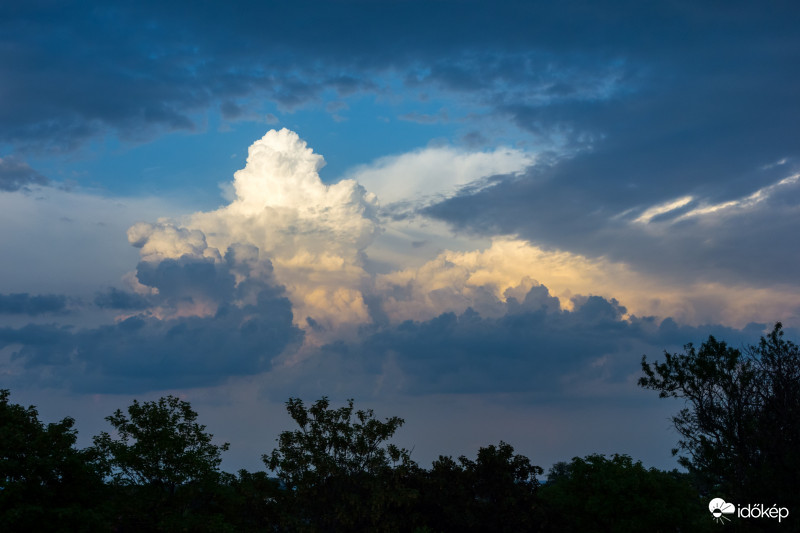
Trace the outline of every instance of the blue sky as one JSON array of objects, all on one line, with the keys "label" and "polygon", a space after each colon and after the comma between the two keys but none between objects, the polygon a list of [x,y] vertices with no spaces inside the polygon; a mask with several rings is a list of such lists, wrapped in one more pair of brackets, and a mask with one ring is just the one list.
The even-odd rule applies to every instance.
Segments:
[{"label": "blue sky", "polygon": [[19,403],[35,403],[47,417],[75,416],[84,442],[106,427],[103,417],[132,401],[176,393],[191,401],[214,434],[233,443],[225,466],[255,468],[289,422],[280,406],[289,397],[346,399],[408,421],[397,437],[424,466],[439,454],[468,454],[503,438],[541,466],[591,453],[627,453],[659,468],[675,467],[668,417],[678,407],[636,388],[640,360],[716,334],[737,346],[752,342],[780,319],[795,340],[800,322],[800,222],[799,10],[793,3],[699,2],[371,2],[85,2],[81,4],[7,1],[0,9],[0,323],[0,377]]}]

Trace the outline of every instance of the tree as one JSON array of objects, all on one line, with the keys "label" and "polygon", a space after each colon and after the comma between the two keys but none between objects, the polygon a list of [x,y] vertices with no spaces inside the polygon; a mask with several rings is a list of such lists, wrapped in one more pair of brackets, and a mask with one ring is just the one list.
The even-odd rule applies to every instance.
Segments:
[{"label": "tree", "polygon": [[576,457],[569,463],[557,463],[551,468],[546,482],[540,491],[541,503],[544,508],[548,531],[589,533],[611,531],[623,533],[627,532],[706,531],[713,525],[708,516],[707,502],[700,499],[690,483],[687,474],[660,471],[654,468],[647,469],[638,461],[634,463],[629,456],[616,454],[610,457],[593,453],[585,458]]},{"label": "tree", "polygon": [[283,491],[286,527],[293,530],[308,531],[385,531],[394,529],[395,511],[415,496],[403,486],[404,476],[416,468],[407,451],[392,444],[384,445],[403,423],[403,419],[394,416],[383,421],[376,419],[372,409],[354,411],[353,400],[348,400],[346,406],[336,409],[330,408],[328,397],[323,397],[308,408],[298,398],[290,398],[286,404],[288,413],[299,426],[298,430],[282,432],[278,440],[280,446],[262,457],[268,468],[276,473],[284,487]]},{"label": "tree", "polygon": [[185,527],[191,509],[203,510],[202,499],[211,497],[218,481],[222,453],[228,449],[229,444],[216,445],[212,443],[213,435],[205,433],[205,426],[196,422],[197,414],[187,402],[171,395],[155,401],[140,403],[135,399],[125,415],[120,409],[106,419],[114,428],[115,438],[105,431],[94,438],[94,447],[103,459],[104,470],[119,490],[121,513],[129,515],[131,528],[171,529],[170,521],[181,521]]},{"label": "tree", "polygon": [[501,532],[536,531],[540,529],[537,495],[539,484],[537,477],[543,473],[541,467],[532,464],[527,457],[514,453],[514,447],[502,441],[496,446],[480,447],[475,461],[461,455],[457,462],[450,457],[439,456],[428,473],[419,498],[423,511],[425,525],[436,531],[451,531],[470,532],[493,531]]},{"label": "tree", "polygon": [[245,470],[240,470],[237,476],[225,475],[219,505],[232,531],[241,532],[255,532],[274,531],[279,521],[280,511],[276,503],[280,493],[280,483],[274,478],[269,477],[267,473],[262,471],[252,473]]},{"label": "tree", "polygon": [[800,475],[800,460],[796,451],[800,448],[800,352],[795,344],[783,339],[782,325],[777,323],[771,333],[761,338],[758,344],[738,350],[711,336],[697,350],[689,343],[682,354],[665,353],[665,362],[647,363],[646,357],[642,358],[643,377],[639,381],[639,386],[659,391],[659,396],[681,398],[686,404],[672,420],[681,437],[673,454],[683,452],[678,461],[697,477],[704,492],[723,494],[735,501],[760,501],[785,505],[799,503],[795,484]]},{"label": "tree", "polygon": [[36,408],[32,406],[26,407],[9,402],[10,391],[0,388],[0,531],[26,531],[49,530],[74,531],[82,528],[101,529],[102,516],[98,505],[103,484],[101,475],[96,468],[90,451],[74,448],[78,432],[73,428],[74,420],[68,417],[56,423],[44,424],[39,420]]}]

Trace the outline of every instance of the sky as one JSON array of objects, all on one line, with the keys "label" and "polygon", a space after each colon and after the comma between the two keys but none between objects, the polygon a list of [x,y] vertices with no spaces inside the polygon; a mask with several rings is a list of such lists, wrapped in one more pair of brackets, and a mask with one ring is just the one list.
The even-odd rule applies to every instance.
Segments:
[{"label": "sky", "polygon": [[218,442],[231,442],[222,468],[258,470],[281,430],[294,429],[283,405],[292,396],[310,403],[323,396],[407,420],[394,438],[425,468],[439,455],[475,455],[479,447],[504,441],[546,469],[554,463],[593,453],[625,453],[658,469],[678,467],[670,452],[679,439],[669,420],[683,405],[638,388],[642,354],[652,360],[713,335],[744,348],[781,320],[790,339],[800,339],[800,98],[800,8],[793,2],[474,1],[114,2],[31,1],[0,4],[0,387],[11,389],[13,402],[36,405],[45,421],[75,417],[81,446],[109,427],[104,417],[132,402],[173,394],[189,401]]}]

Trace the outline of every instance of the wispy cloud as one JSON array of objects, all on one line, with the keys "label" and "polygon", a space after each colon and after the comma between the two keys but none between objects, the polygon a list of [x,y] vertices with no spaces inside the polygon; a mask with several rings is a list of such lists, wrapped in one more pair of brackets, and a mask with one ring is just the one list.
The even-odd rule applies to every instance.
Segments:
[{"label": "wispy cloud", "polygon": [[8,156],[0,159],[0,191],[17,191],[21,189],[25,189],[29,186],[34,185],[46,185],[50,182],[47,178],[32,168],[25,162],[13,156]]}]

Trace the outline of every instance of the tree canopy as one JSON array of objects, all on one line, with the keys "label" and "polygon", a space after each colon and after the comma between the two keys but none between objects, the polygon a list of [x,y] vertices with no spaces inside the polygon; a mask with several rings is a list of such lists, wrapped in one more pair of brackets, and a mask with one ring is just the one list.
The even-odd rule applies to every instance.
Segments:
[{"label": "tree canopy", "polygon": [[229,448],[229,444],[216,445],[212,443],[213,435],[205,433],[205,426],[196,423],[197,413],[192,410],[190,403],[170,395],[156,401],[140,403],[135,399],[125,415],[120,409],[105,419],[113,426],[116,438],[105,431],[94,438],[94,444],[99,453],[105,458],[110,474],[117,483],[125,484],[160,486],[172,493],[181,485],[215,476],[222,461],[221,454]]},{"label": "tree canopy", "polygon": [[161,530],[174,531],[189,529],[193,531],[220,531],[225,518],[215,512],[212,503],[221,484],[219,467],[222,460],[221,455],[230,446],[226,443],[218,445],[212,443],[213,436],[205,431],[205,426],[197,423],[197,414],[186,401],[170,395],[155,401],[141,403],[136,400],[127,408],[127,415],[119,409],[105,419],[114,427],[114,437],[105,431],[94,437],[94,448],[101,459],[105,474],[111,478],[113,490],[110,504],[117,519],[116,530],[121,531]]},{"label": "tree canopy", "polygon": [[35,406],[24,407],[10,402],[10,391],[0,388],[0,531],[36,531],[46,524],[53,525],[48,529],[69,531],[84,527],[90,528],[100,519],[96,507],[98,493],[102,490],[102,479],[91,452],[74,448],[77,437],[73,418],[67,417],[56,423],[42,424]]},{"label": "tree canopy", "polygon": [[685,405],[672,420],[681,438],[673,453],[681,454],[678,461],[697,477],[706,493],[719,491],[738,501],[768,501],[772,503],[799,504],[795,483],[800,476],[800,457],[797,452],[800,447],[800,352],[796,343],[783,339],[782,323],[777,323],[768,335],[762,336],[758,344],[739,349],[731,347],[711,336],[697,349],[691,344],[686,345],[684,353],[664,353],[664,362],[648,363],[646,357],[642,358],[643,377],[639,381],[640,386],[658,391],[661,398],[672,397],[684,399]]},{"label": "tree canopy", "polygon": [[556,463],[550,470],[546,482],[540,492],[547,531],[586,533],[612,531],[620,533],[636,533],[644,531],[687,531],[700,532],[709,530],[713,524],[707,515],[706,502],[700,499],[691,484],[691,477],[676,471],[666,472],[653,468],[647,469],[639,461],[634,462],[630,456],[615,454],[609,457],[599,454],[592,454],[584,458],[574,457],[571,462]]},{"label": "tree canopy", "polygon": [[331,408],[327,397],[323,397],[307,408],[300,399],[290,398],[286,404],[287,411],[300,429],[282,432],[278,440],[279,447],[262,457],[268,468],[276,473],[286,490],[283,494],[283,508],[292,512],[284,515],[290,529],[301,531],[366,531],[395,530],[391,524],[398,518],[395,510],[413,498],[413,493],[402,486],[402,477],[416,469],[407,451],[392,444],[385,444],[403,424],[403,419],[395,416],[382,421],[378,420],[371,409],[355,411],[352,398],[341,408]]},{"label": "tree canopy", "polygon": [[431,470],[425,474],[419,504],[424,510],[423,521],[436,531],[480,532],[485,531],[508,532],[539,530],[540,515],[537,494],[540,484],[538,478],[543,472],[542,468],[532,464],[527,457],[514,453],[514,447],[502,441],[498,444],[479,448],[475,461],[462,455],[457,461],[448,456],[441,456],[433,462]]}]

